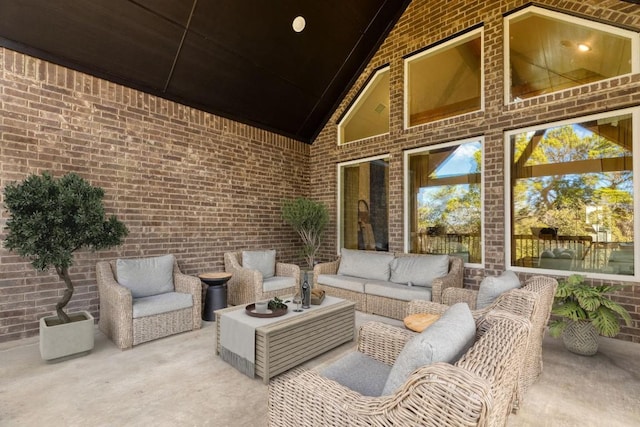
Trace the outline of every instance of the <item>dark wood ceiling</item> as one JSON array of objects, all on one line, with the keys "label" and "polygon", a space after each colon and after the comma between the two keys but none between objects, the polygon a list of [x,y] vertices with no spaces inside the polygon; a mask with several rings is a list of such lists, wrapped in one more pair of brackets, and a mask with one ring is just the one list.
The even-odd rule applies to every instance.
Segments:
[{"label": "dark wood ceiling", "polygon": [[[342,98],[408,5],[410,0],[49,0],[0,0],[0,45],[206,111],[311,143],[326,123]],[[292,21],[298,14],[306,18],[306,29],[300,33],[293,32]]]}]

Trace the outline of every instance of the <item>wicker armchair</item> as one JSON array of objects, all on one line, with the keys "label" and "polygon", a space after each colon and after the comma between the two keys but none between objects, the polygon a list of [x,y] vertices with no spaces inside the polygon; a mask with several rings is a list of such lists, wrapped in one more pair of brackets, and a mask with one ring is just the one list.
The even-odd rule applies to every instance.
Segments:
[{"label": "wicker armchair", "polygon": [[275,265],[275,279],[292,278],[284,287],[280,286],[274,290],[265,290],[264,286],[265,280],[261,272],[257,270],[242,267],[242,251],[224,253],[225,271],[233,274],[228,283],[228,303],[231,305],[240,305],[284,295],[292,295],[298,292],[300,279],[300,267],[296,265],[278,262]]},{"label": "wicker armchair", "polygon": [[556,279],[551,277],[538,275],[530,278],[525,281],[522,288],[506,292],[498,297],[494,303],[483,309],[475,310],[478,291],[464,288],[448,288],[443,292],[442,305],[427,301],[414,300],[409,303],[408,314],[421,313],[441,314],[451,305],[460,302],[466,302],[472,310],[474,318],[480,318],[492,310],[498,309],[521,315],[528,309],[522,303],[528,304],[523,300],[523,290],[535,294],[537,300],[534,309],[529,317],[532,327],[527,350],[525,363],[521,372],[516,393],[514,397],[513,409],[517,410],[527,390],[538,378],[542,371],[543,366],[542,355],[542,342],[549,319],[554,297],[558,283]]},{"label": "wicker armchair", "polygon": [[[273,379],[269,387],[269,426],[388,426],[392,425],[423,426],[505,426],[519,369],[522,364],[531,323],[525,318],[501,311],[495,311],[476,321],[477,340],[455,365],[439,363],[422,367],[413,372],[404,384],[391,395],[376,397],[364,396],[324,377],[315,370],[296,369]],[[359,329],[358,351],[387,364],[393,364],[405,344],[413,335],[410,331],[378,322],[369,322]]]},{"label": "wicker armchair", "polygon": [[192,307],[137,318],[133,318],[133,299],[130,290],[117,282],[116,260],[108,262],[103,260],[96,264],[96,276],[100,301],[99,329],[115,343],[120,349],[126,349],[145,342],[170,335],[201,328],[201,317],[202,285],[199,278],[182,274],[176,260],[173,270],[173,281],[175,292],[192,294]]}]

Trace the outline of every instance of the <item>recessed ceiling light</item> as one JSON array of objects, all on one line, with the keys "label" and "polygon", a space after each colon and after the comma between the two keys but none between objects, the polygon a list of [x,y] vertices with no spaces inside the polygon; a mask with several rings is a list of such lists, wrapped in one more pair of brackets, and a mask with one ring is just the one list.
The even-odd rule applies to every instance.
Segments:
[{"label": "recessed ceiling light", "polygon": [[299,33],[303,31],[306,25],[305,17],[301,16],[296,16],[298,17],[295,17],[292,23],[292,27],[295,32]]},{"label": "recessed ceiling light", "polygon": [[584,43],[579,43],[578,46],[578,50],[582,52],[587,52],[591,50],[591,47],[588,45]]}]

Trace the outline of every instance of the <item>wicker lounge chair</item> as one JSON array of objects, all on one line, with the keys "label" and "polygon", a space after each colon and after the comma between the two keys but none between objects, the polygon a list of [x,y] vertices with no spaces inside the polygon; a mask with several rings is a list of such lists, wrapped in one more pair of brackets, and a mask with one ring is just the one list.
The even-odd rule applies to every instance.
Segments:
[{"label": "wicker lounge chair", "polygon": [[537,380],[542,371],[543,366],[542,357],[542,342],[550,314],[556,289],[558,284],[556,279],[546,276],[537,275],[526,280],[521,289],[509,291],[501,295],[489,306],[479,310],[475,310],[478,291],[464,288],[449,288],[444,290],[442,297],[442,305],[428,301],[415,300],[409,303],[408,314],[423,313],[441,314],[450,306],[459,302],[466,302],[473,311],[474,318],[480,318],[490,311],[497,309],[523,315],[522,301],[519,295],[525,290],[536,294],[537,298],[536,306],[530,317],[532,327],[527,350],[525,363],[521,372],[516,396],[514,398],[514,410],[518,409],[528,388]]},{"label": "wicker lounge chair", "polygon": [[300,279],[300,269],[297,265],[278,262],[275,262],[274,276],[266,278],[262,272],[257,269],[252,269],[243,267],[243,251],[237,251],[224,253],[225,271],[233,274],[228,283],[228,303],[231,305],[237,305],[246,304],[288,294],[293,295],[298,291]]},{"label": "wicker lounge chair", "polygon": [[[449,426],[504,426],[511,407],[511,398],[520,366],[523,362],[531,323],[526,318],[502,311],[494,311],[476,321],[477,338],[474,344],[455,364],[437,363],[419,368],[411,373],[407,381],[392,394],[378,397],[364,396],[334,381],[322,376],[318,371],[298,368],[272,380],[269,389],[269,426],[388,426],[392,425]],[[358,351],[389,365],[393,364],[405,344],[413,335],[410,331],[378,322],[369,322],[361,327],[358,342]]]},{"label": "wicker lounge chair", "polygon": [[133,299],[131,290],[118,283],[116,261],[104,261],[98,262],[96,266],[97,282],[100,300],[100,308],[99,329],[113,341],[119,348],[124,349],[152,340],[178,333],[201,328],[201,313],[202,285],[199,278],[182,274],[175,260],[173,268],[173,284],[175,292],[181,294],[190,294],[192,305],[188,307],[135,318],[133,314]]}]

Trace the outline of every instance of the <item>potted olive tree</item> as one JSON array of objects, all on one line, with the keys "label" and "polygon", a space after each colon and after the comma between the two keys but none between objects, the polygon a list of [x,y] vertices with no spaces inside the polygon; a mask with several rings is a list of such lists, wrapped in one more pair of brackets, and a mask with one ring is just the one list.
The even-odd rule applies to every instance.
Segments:
[{"label": "potted olive tree", "polygon": [[37,270],[43,271],[53,267],[66,288],[56,307],[57,316],[40,318],[40,349],[43,359],[50,360],[88,351],[93,348],[94,320],[88,311],[69,314],[64,311],[73,295],[74,289],[69,271],[73,263],[73,253],[83,248],[94,250],[104,249],[121,244],[128,231],[125,225],[114,216],[106,219],[102,200],[104,196],[103,189],[93,186],[76,174],[70,173],[58,179],[46,172],[41,175],[31,175],[22,182],[7,185],[4,190],[4,202],[9,215],[6,225],[7,234],[3,244],[7,249],[31,260],[32,266]]},{"label": "potted olive tree", "polygon": [[327,208],[322,202],[317,202],[304,197],[299,197],[294,199],[284,200],[282,207],[282,217],[299,235],[303,243],[302,254],[307,262],[309,270],[313,270],[315,257],[320,247],[323,234],[329,221],[329,214]]},{"label": "potted olive tree", "polygon": [[555,295],[552,313],[560,318],[551,322],[549,332],[552,337],[562,337],[565,347],[571,352],[583,355],[592,355],[596,353],[598,348],[598,335],[613,337],[619,333],[620,329],[619,318],[623,319],[627,326],[631,326],[631,317],[624,307],[610,299],[607,294],[620,289],[620,287],[607,285],[592,286],[584,282],[584,276],[573,274],[565,280],[560,281]]}]

